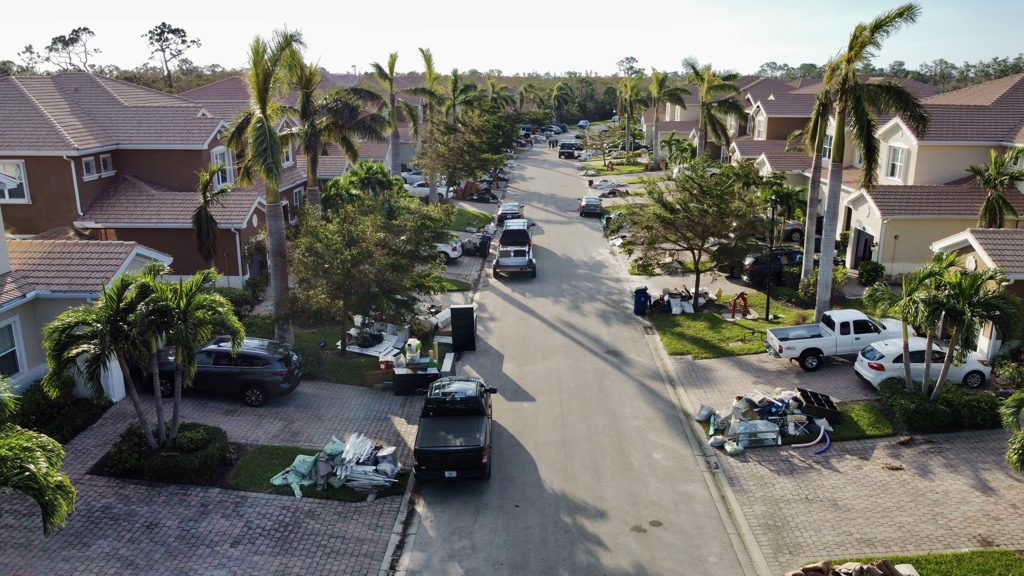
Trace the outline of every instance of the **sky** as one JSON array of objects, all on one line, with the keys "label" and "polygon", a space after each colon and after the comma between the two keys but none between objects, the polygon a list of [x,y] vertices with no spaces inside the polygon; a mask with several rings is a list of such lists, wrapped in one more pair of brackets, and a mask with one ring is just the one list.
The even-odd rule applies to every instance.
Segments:
[{"label": "sky", "polygon": [[[454,0],[307,3],[174,0],[169,2],[51,0],[9,3],[3,10],[4,33],[0,37],[0,60],[20,61],[16,54],[30,43],[40,52],[54,37],[84,26],[96,33],[89,46],[102,52],[91,61],[130,70],[148,61],[150,50],[143,35],[162,21],[185,30],[190,38],[199,38],[203,46],[186,54],[196,65],[218,64],[226,68],[245,67],[248,45],[256,35],[267,37],[281,27],[302,32],[306,42],[305,58],[335,73],[368,71],[371,61],[386,64],[390,52],[398,52],[397,71],[409,72],[423,69],[418,48],[430,48],[438,71],[499,70],[505,75],[572,71],[610,76],[619,60],[631,55],[641,68],[677,72],[688,55],[716,69],[752,73],[769,60],[796,67],[805,62],[820,64],[843,49],[854,27],[898,6],[897,0],[841,2],[834,0],[651,0],[636,2],[506,0],[476,1]],[[1023,51],[1018,28],[1020,0],[921,0],[922,14],[917,23],[904,28],[885,41],[873,64],[883,67],[895,60],[904,61],[908,70],[940,58],[958,65],[999,57],[1013,58]]]}]

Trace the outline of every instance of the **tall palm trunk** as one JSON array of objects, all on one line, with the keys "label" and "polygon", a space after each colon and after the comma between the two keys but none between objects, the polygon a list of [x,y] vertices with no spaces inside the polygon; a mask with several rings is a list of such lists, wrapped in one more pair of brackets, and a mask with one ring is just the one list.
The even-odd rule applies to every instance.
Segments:
[{"label": "tall palm trunk", "polygon": [[[801,280],[805,280],[813,274],[814,265],[815,241],[817,225],[817,217],[820,198],[820,188],[823,159],[823,148],[827,122],[819,121],[813,144],[814,148],[810,170],[810,178],[808,186],[804,233],[804,255],[801,273]],[[822,242],[824,246],[824,235]]]},{"label": "tall palm trunk", "polygon": [[942,368],[931,396],[932,401],[937,401],[948,376],[949,369],[952,363],[961,334],[961,329],[958,325],[953,331]]},{"label": "tall palm trunk", "polygon": [[837,102],[834,137],[830,165],[823,226],[815,311],[815,322],[820,321],[822,314],[830,309],[833,264],[841,191],[845,137],[846,114],[845,95],[840,95]]},{"label": "tall palm trunk", "polygon": [[274,202],[269,201],[272,195],[268,185],[266,193],[267,201],[267,234],[270,270],[270,289],[273,306],[273,314],[276,340],[292,345],[294,341],[290,319],[288,295],[289,291],[286,252],[285,228],[283,208],[279,197],[274,193]]},{"label": "tall palm trunk", "polygon": [[655,113],[653,123],[653,139],[652,143],[653,151],[653,161],[656,170],[658,167],[658,152],[659,148],[658,135],[658,127],[659,115],[657,104],[655,104]]},{"label": "tall palm trunk", "polygon": [[168,441],[173,442],[177,435],[180,421],[180,410],[183,381],[183,368],[180,355],[176,353],[175,358],[174,389],[174,398],[171,431]]},{"label": "tall palm trunk", "polygon": [[[392,176],[400,176],[401,170],[400,141],[400,136],[397,124],[392,129],[390,135],[390,141],[391,161],[390,168]],[[396,105],[393,98],[392,102],[392,106]]]},{"label": "tall palm trunk", "polygon": [[927,335],[925,347],[925,354],[926,352],[921,389],[922,395],[928,395],[928,390],[930,383],[930,378],[932,363],[932,352],[934,340],[934,333],[930,330]]},{"label": "tall palm trunk", "polygon": [[117,360],[123,375],[123,379],[125,387],[132,401],[138,419],[147,443],[152,450],[157,450],[159,445],[154,438],[152,431],[145,413],[142,407],[138,392],[130,375],[129,368],[123,353],[119,349],[116,353]]},{"label": "tall palm trunk", "polygon": [[162,446],[166,445],[167,439],[165,423],[163,411],[163,397],[161,392],[159,368],[158,353],[158,345],[156,336],[152,335],[147,339],[149,340],[150,362],[150,370],[154,385],[154,398],[159,444]]},{"label": "tall palm trunk", "polygon": [[903,353],[903,363],[906,391],[911,394],[914,392],[913,380],[912,378],[910,358],[909,335],[908,323],[905,316],[901,322],[901,329]]},{"label": "tall palm trunk", "polygon": [[307,177],[306,190],[308,205],[313,209],[319,218],[321,211],[321,195],[319,186],[317,150],[311,154],[307,150]]}]

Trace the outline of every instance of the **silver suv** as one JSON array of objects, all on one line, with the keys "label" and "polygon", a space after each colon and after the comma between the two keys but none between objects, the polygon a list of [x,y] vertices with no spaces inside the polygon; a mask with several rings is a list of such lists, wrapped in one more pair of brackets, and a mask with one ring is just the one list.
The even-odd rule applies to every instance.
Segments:
[{"label": "silver suv", "polygon": [[497,252],[497,257],[492,268],[493,277],[497,277],[500,273],[507,275],[524,272],[528,273],[531,278],[535,278],[537,274],[536,262],[533,253],[532,235],[530,231],[532,224],[525,219],[511,219],[504,222],[504,228],[498,239]]}]

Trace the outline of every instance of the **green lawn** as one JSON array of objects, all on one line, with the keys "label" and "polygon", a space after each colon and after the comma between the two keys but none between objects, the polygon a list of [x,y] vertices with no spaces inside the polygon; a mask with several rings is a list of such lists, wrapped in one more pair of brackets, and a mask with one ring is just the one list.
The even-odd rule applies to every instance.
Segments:
[{"label": "green lawn", "polygon": [[616,164],[612,171],[607,170],[603,161],[599,157],[597,160],[593,160],[581,163],[581,167],[585,170],[595,170],[599,173],[598,177],[605,177],[619,175],[644,173],[644,168],[643,164],[631,165],[627,165],[621,162],[621,160],[611,159]]},{"label": "green lawn", "polygon": [[472,209],[464,208],[459,207],[456,211],[455,219],[450,230],[465,231],[468,227],[479,228],[492,222],[493,218],[491,214]]},{"label": "green lawn", "polygon": [[[756,319],[738,319],[734,321],[726,321],[719,312],[674,315],[666,314],[653,315],[649,318],[658,331],[667,352],[671,355],[690,355],[695,359],[704,359],[746,355],[764,352],[763,340],[766,336],[766,328],[808,323],[813,316],[813,310],[801,310],[773,299],[771,309],[772,314],[783,317],[769,322],[764,319],[766,299],[763,293],[748,292],[748,304],[761,316]],[[723,295],[721,304],[728,306],[734,295]]]},{"label": "green lawn", "polygon": [[[258,446],[246,454],[235,467],[231,475],[231,485],[235,490],[295,497],[291,486],[275,486],[270,483],[270,479],[290,466],[299,454],[313,456],[319,451],[306,448],[283,446]],[[317,490],[315,485],[302,487],[303,497],[350,502],[366,502],[367,494],[354,491],[346,487],[337,488],[329,487],[322,491]],[[377,497],[400,495],[404,493],[409,474],[405,473],[399,476],[397,482],[389,488],[377,493]]]},{"label": "green lawn", "polygon": [[[1005,550],[977,550],[968,552],[940,553],[911,556],[900,556],[896,555],[883,557],[894,564],[911,564],[919,574],[927,576],[958,576],[973,575],[1024,576],[1024,558],[1016,552]],[[884,558],[880,557],[831,560],[833,567],[852,561],[866,563]]]}]

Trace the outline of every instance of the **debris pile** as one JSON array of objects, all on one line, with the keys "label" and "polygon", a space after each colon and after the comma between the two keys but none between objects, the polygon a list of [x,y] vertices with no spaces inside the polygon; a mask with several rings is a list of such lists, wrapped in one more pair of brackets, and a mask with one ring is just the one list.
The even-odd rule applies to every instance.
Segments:
[{"label": "debris pile", "polygon": [[779,388],[772,395],[756,391],[748,395],[736,396],[730,408],[721,413],[705,405],[701,406],[696,416],[698,422],[709,422],[709,445],[724,449],[729,454],[735,456],[748,447],[781,445],[784,436],[817,438],[811,442],[792,445],[797,448],[814,446],[824,439],[826,445],[814,453],[821,454],[829,448],[831,443],[828,433],[839,420],[839,411],[828,396],[799,388],[795,390],[786,390]]},{"label": "debris pile", "polygon": [[799,569],[787,572],[785,576],[920,576],[911,564],[894,565],[887,559],[874,561],[870,564],[864,564],[857,562],[848,562],[833,568],[828,561],[824,561],[806,565]]},{"label": "debris pile", "polygon": [[398,481],[397,477],[402,471],[401,465],[395,457],[395,447],[385,447],[378,442],[372,442],[366,437],[358,433],[350,435],[347,443],[333,437],[316,456],[298,455],[290,466],[270,479],[271,484],[281,486],[286,485],[291,486],[296,497],[302,498],[301,487],[316,485],[318,490],[324,490],[329,485],[335,488],[345,486],[360,492],[374,493],[390,486]]}]

